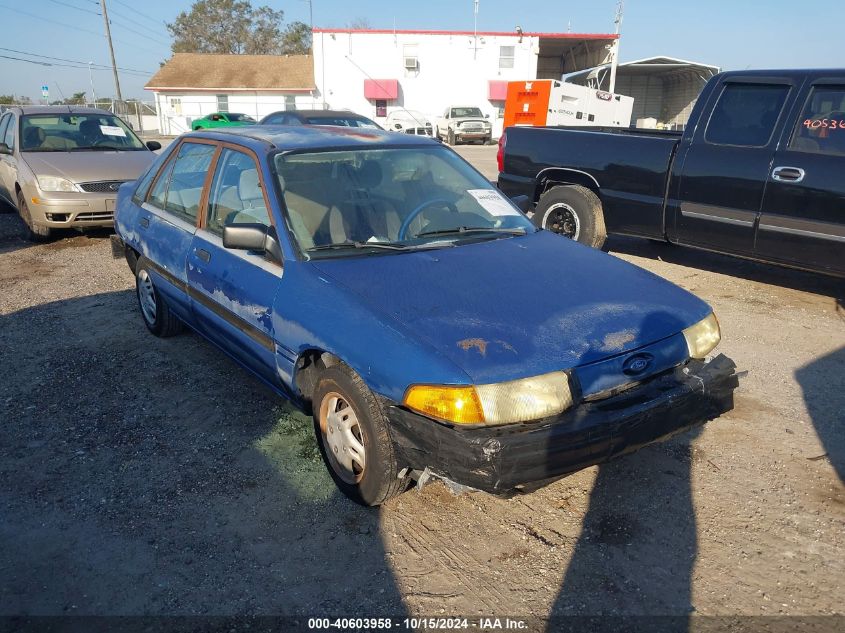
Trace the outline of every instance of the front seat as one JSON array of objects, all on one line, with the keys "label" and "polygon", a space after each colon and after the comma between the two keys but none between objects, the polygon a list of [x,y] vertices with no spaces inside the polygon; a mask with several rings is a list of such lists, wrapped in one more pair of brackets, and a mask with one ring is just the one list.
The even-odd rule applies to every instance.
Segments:
[{"label": "front seat", "polygon": [[271,224],[260,184],[260,180],[256,169],[252,168],[243,170],[240,174],[237,190],[237,207],[234,203],[230,208],[235,208],[226,218],[226,224],[252,222],[259,222],[267,225]]}]

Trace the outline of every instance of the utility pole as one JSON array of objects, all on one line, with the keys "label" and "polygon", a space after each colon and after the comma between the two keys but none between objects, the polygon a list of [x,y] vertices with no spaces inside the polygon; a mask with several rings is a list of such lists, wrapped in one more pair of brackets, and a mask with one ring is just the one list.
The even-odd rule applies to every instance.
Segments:
[{"label": "utility pole", "polygon": [[122,98],[119,81],[113,45],[111,36],[106,4],[106,0],[100,0],[105,27],[105,33],[109,48],[114,78],[116,94],[116,98],[119,103],[122,103]]},{"label": "utility pole", "polygon": [[615,92],[615,86],[619,55],[619,50],[621,34],[621,26],[623,18],[624,0],[619,0],[614,21],[616,38],[612,48],[612,55],[610,77],[609,90],[610,94]]},{"label": "utility pole", "polygon": [[89,61],[88,64],[89,76],[90,88],[91,86],[92,102],[95,108],[96,106],[96,95],[94,90],[94,86],[92,70],[92,66],[93,62]]},{"label": "utility pole", "polygon": [[477,25],[479,6],[479,0],[474,0],[474,42],[473,46],[474,50],[474,59],[478,58],[477,57],[477,52],[478,48],[477,43]]}]

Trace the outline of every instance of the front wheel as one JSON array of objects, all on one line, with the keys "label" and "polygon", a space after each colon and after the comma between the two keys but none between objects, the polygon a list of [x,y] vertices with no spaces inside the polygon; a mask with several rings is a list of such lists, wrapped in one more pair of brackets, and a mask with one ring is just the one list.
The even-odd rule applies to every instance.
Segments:
[{"label": "front wheel", "polygon": [[319,377],[312,400],[313,404],[315,433],[322,457],[337,487],[350,499],[364,506],[377,506],[404,491],[408,484],[408,478],[400,478],[396,457],[385,414],[375,397],[360,377],[346,365],[338,364],[325,369]]},{"label": "front wheel", "polygon": [[136,275],[136,294],[140,310],[145,324],[149,331],[155,335],[163,338],[173,336],[181,332],[183,328],[183,324],[171,311],[165,299],[157,289],[150,274],[151,265],[148,259],[141,257],[137,262],[135,269]]},{"label": "front wheel", "polygon": [[449,129],[447,133],[447,141],[450,146],[452,146],[456,145],[456,139],[454,130],[450,129]]},{"label": "front wheel", "polygon": [[549,190],[541,197],[532,220],[536,226],[559,234],[594,248],[601,248],[606,238],[606,232],[601,201],[591,190],[580,186],[557,186]]},{"label": "front wheel", "polygon": [[17,191],[18,210],[19,214],[25,225],[27,230],[27,240],[34,242],[44,242],[49,240],[52,234],[51,228],[36,224],[33,220],[24,195],[22,191]]}]

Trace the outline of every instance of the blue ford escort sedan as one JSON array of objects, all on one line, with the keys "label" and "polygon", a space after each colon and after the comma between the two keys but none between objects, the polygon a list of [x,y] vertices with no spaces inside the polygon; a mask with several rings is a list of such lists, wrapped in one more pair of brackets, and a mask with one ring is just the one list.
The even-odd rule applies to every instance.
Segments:
[{"label": "blue ford escort sedan", "polygon": [[730,409],[737,380],[733,362],[711,354],[720,341],[719,323],[707,304],[671,283],[614,257],[534,227],[524,214],[456,153],[432,139],[358,129],[256,126],[239,130],[188,133],[175,141],[140,179],[119,189],[114,247],[135,273],[139,308],[146,327],[156,336],[176,335],[185,324],[208,339],[280,394],[313,415],[317,443],[334,481],[348,497],[374,506],[430,477],[498,494],[530,489],[706,421]]}]

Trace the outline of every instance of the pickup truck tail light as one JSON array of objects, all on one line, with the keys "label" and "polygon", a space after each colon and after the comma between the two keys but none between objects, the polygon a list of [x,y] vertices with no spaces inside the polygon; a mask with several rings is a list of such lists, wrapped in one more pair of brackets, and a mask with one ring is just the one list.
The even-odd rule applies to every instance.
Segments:
[{"label": "pickup truck tail light", "polygon": [[500,137],[498,144],[497,159],[497,164],[498,170],[501,174],[504,170],[504,150],[506,145],[507,139],[506,133],[503,131]]}]

